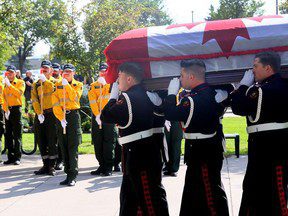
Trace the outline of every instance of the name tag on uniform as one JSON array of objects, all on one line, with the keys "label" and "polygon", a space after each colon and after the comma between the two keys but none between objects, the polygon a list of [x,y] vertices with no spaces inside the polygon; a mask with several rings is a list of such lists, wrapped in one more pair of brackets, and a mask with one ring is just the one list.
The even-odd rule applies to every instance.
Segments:
[{"label": "name tag on uniform", "polygon": [[63,89],[63,86],[57,86],[57,89]]},{"label": "name tag on uniform", "polygon": [[99,86],[94,86],[95,89],[99,89],[101,87]]}]

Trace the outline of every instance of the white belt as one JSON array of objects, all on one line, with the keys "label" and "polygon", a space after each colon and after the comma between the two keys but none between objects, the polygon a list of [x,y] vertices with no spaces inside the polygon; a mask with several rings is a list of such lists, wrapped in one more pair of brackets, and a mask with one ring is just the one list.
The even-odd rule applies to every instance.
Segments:
[{"label": "white belt", "polygon": [[160,127],[156,128],[153,128],[153,134],[165,133],[164,132],[164,127]]},{"label": "white belt", "polygon": [[118,141],[120,145],[121,145],[131,142],[135,141],[149,137],[153,135],[153,129],[149,129],[144,131],[138,132],[133,134],[118,138]]},{"label": "white belt", "polygon": [[193,133],[184,133],[184,138],[187,139],[195,140],[196,138],[196,140],[199,139],[205,139],[214,137],[216,134],[216,132],[212,134]]},{"label": "white belt", "polygon": [[286,123],[268,123],[255,125],[249,126],[248,125],[247,130],[246,128],[248,134],[258,132],[274,130],[284,129],[288,128],[288,122],[284,122]]}]

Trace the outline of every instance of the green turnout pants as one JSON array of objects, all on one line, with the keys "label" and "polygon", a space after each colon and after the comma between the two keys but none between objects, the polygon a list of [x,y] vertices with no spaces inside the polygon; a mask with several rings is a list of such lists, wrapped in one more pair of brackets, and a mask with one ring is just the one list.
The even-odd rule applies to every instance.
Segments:
[{"label": "green turnout pants", "polygon": [[78,174],[78,146],[81,144],[82,140],[82,135],[81,124],[80,115],[78,110],[73,110],[71,111],[67,111],[66,116],[67,125],[66,129],[66,133],[64,136],[63,131],[63,129],[59,120],[57,121],[58,133],[58,141],[61,148],[61,150],[64,162],[64,171],[67,175],[67,179],[70,180],[75,180]]},{"label": "green turnout pants", "polygon": [[5,129],[4,124],[4,115],[2,107],[2,105],[0,105],[0,162],[2,162],[2,137],[4,133],[4,127]]},{"label": "green turnout pants", "polygon": [[96,158],[98,161],[100,166],[106,171],[112,171],[112,168],[114,164],[115,154],[115,147],[117,139],[117,135],[116,128],[114,124],[108,124],[102,123],[102,127],[100,130],[99,126],[96,121],[94,115],[92,115],[92,140],[94,147]]},{"label": "green turnout pants", "polygon": [[7,157],[8,155],[8,160],[14,161],[19,160],[21,159],[21,155],[22,135],[22,124],[21,120],[22,116],[21,111],[21,106],[12,106],[14,107],[9,107],[10,114],[9,119],[5,119],[5,130],[6,128],[5,135],[5,144],[7,147],[8,152]]},{"label": "green turnout pants", "polygon": [[[44,165],[45,166],[53,167],[58,156],[57,148],[57,144],[56,123],[56,118],[51,109],[51,112],[44,113],[44,117],[45,119],[43,123],[41,125],[38,119],[38,117],[36,114],[35,121],[35,134],[40,152]],[[47,164],[47,161],[49,161],[49,164]]]},{"label": "green turnout pants", "polygon": [[180,164],[181,150],[181,144],[183,137],[183,132],[182,130],[179,122],[171,121],[171,127],[169,133],[166,128],[165,126],[165,134],[167,142],[168,148],[169,160],[165,165],[169,172],[178,172]]}]

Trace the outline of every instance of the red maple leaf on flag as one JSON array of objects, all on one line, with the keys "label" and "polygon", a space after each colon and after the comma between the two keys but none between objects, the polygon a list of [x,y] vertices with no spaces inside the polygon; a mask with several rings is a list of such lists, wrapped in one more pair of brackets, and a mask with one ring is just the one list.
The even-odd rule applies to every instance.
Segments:
[{"label": "red maple leaf on flag", "polygon": [[262,22],[264,20],[262,19],[271,18],[283,18],[283,16],[277,15],[269,15],[267,16],[253,17],[248,18],[248,19],[253,20],[258,22]]},{"label": "red maple leaf on flag", "polygon": [[174,28],[185,27],[189,30],[198,25],[204,22],[196,22],[194,23],[180,24],[173,24],[167,27],[166,29],[170,29]]},{"label": "red maple leaf on flag", "polygon": [[233,19],[229,20],[225,20],[213,21],[207,22],[205,27],[202,45],[209,41],[213,39],[215,39],[223,52],[225,53],[227,52],[231,52],[232,48],[237,37],[239,36],[247,39],[250,40],[250,37],[247,29],[245,25],[241,19]]}]

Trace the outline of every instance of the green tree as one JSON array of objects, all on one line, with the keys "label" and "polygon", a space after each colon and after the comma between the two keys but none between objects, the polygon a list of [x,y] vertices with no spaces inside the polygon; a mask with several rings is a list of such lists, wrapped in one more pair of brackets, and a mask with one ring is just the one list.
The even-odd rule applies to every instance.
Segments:
[{"label": "green tree", "polygon": [[139,0],[135,2],[137,2],[142,5],[142,11],[140,16],[138,20],[138,25],[141,26],[157,26],[164,25],[172,23],[172,20],[166,12],[164,11],[163,2],[162,0]]},{"label": "green tree", "polygon": [[[54,57],[74,63],[81,72],[90,76],[90,77],[97,72],[100,63],[106,60],[103,51],[112,40],[119,35],[129,30],[146,26],[170,24],[172,21],[167,14],[163,11],[162,0],[94,0],[84,8],[85,19],[82,26],[83,31],[77,31],[77,21],[72,23],[69,34],[64,33],[54,41],[52,52]],[[79,14],[75,13],[68,15],[72,18],[65,20],[67,21],[66,25],[74,19],[75,20],[79,19]]]},{"label": "green tree", "polygon": [[279,6],[279,11],[280,9],[281,14],[287,14],[288,12],[288,0],[284,0],[286,1],[281,2]]},{"label": "green tree", "polygon": [[13,52],[13,47],[14,45],[19,44],[19,40],[14,40],[13,46],[11,46],[11,41],[13,41],[13,31],[17,26],[18,21],[19,19],[19,15],[17,12],[23,5],[23,1],[19,0],[20,1],[14,0],[8,0],[4,1],[0,1],[0,68],[1,70],[5,68],[4,64],[6,63],[8,59],[12,56]]},{"label": "green tree", "polygon": [[220,5],[218,9],[216,11],[212,4],[209,10],[210,10],[209,15],[206,19],[207,20],[214,20],[225,19],[236,18],[251,17],[257,15],[262,15],[263,13],[262,6],[263,8],[264,2],[255,0],[220,0]]},{"label": "green tree", "polygon": [[62,19],[66,11],[66,4],[64,0],[27,0],[19,1],[10,1],[14,4],[11,5],[18,7],[17,11],[12,12],[16,18],[13,23],[13,27],[8,30],[11,36],[7,41],[13,50],[17,57],[17,66],[22,72],[25,68],[26,58],[33,53],[31,52],[38,41],[43,40],[47,42],[56,35],[58,26],[61,25]]},{"label": "green tree", "polygon": [[62,24],[58,27],[59,31],[57,32],[56,37],[51,40],[50,41],[51,48],[50,53],[50,57],[54,60],[63,63],[72,63],[77,68],[77,72],[82,74],[91,69],[89,60],[86,55],[88,48],[86,41],[84,40],[84,36],[79,26],[81,22],[80,18],[81,14],[77,9],[74,1],[68,1],[70,6],[62,20]]}]

